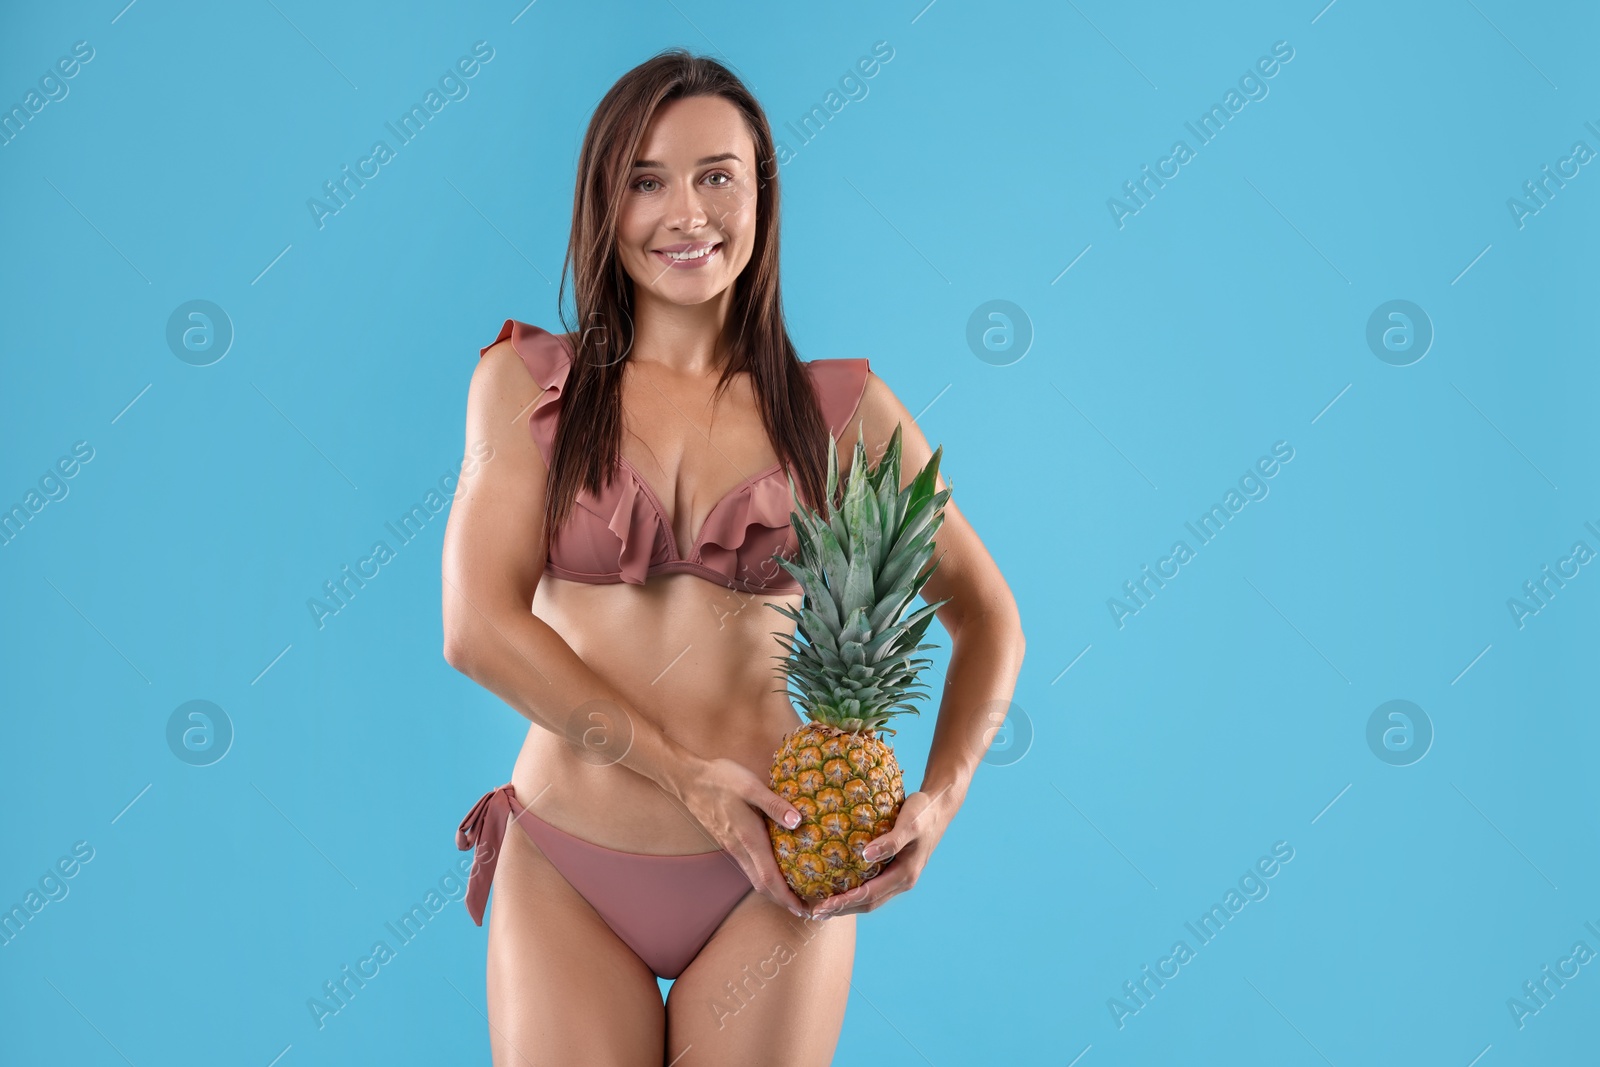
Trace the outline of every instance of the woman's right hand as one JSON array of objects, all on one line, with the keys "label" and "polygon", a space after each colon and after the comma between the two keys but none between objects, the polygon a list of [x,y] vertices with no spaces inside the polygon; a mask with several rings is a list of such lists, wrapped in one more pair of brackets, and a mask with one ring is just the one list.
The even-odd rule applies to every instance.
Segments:
[{"label": "woman's right hand", "polygon": [[755,889],[800,918],[809,918],[809,909],[787,884],[774,855],[765,816],[782,825],[797,826],[801,815],[790,803],[769,788],[755,773],[732,759],[718,758],[697,762],[683,780],[679,795],[694,819],[735,859]]}]

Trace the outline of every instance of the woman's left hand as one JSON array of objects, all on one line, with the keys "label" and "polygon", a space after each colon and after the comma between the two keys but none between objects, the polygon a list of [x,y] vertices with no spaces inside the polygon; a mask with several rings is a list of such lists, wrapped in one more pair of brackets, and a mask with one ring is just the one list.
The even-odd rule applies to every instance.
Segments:
[{"label": "woman's left hand", "polygon": [[953,812],[938,801],[946,795],[942,791],[937,797],[918,791],[906,796],[892,830],[873,840],[863,852],[869,861],[893,856],[893,861],[877,875],[855,889],[831,896],[811,908],[811,916],[821,918],[874,910],[892,897],[913,887],[948,825]]}]

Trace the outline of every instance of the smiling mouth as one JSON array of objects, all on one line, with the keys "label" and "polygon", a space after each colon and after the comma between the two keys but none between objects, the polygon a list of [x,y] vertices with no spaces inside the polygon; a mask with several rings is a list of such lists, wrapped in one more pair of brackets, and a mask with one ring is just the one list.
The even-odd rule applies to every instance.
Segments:
[{"label": "smiling mouth", "polygon": [[702,263],[721,251],[722,242],[715,242],[700,248],[679,252],[669,252],[658,250],[652,250],[652,254],[664,262],[671,265],[686,264],[690,265]]}]

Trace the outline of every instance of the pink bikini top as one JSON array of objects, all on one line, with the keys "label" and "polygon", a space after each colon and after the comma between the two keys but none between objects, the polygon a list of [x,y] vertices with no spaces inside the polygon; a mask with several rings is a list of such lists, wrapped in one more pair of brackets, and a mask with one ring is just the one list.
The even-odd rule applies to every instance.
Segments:
[{"label": "pink bikini top", "polygon": [[[775,595],[801,592],[799,584],[771,558],[775,553],[791,559],[799,546],[789,521],[792,502],[786,474],[778,463],[738,484],[714,506],[689,552],[679,553],[670,517],[656,494],[629,461],[618,456],[622,477],[612,477],[598,498],[585,488],[579,490],[570,518],[551,539],[545,571],[559,578],[591,584],[644,584],[648,577],[663,573],[690,573],[738,591]],[[509,338],[527,369],[546,393],[529,416],[529,428],[548,465],[551,456],[561,397],[573,356],[566,339],[536,326],[508,319],[491,345]],[[820,402],[823,416],[837,440],[860,401],[870,366],[867,358],[804,361]]]}]

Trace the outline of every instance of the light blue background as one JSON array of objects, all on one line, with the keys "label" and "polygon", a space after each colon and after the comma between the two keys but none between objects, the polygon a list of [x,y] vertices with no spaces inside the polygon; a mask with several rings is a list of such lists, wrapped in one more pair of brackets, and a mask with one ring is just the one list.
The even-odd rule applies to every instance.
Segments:
[{"label": "light blue background", "polygon": [[[1419,4],[825,4],[766,9],[710,4],[179,4],[10,5],[0,24],[0,102],[9,109],[79,39],[95,56],[0,154],[4,379],[0,504],[9,509],[80,439],[95,455],[0,554],[8,622],[0,905],[11,906],[78,840],[95,855],[0,954],[7,1063],[268,1065],[487,1062],[483,933],[454,901],[320,1032],[305,1004],[455,866],[455,826],[480,793],[505,781],[527,721],[443,662],[439,619],[441,514],[320,631],[306,602],[461,463],[466,386],[481,347],[508,316],[553,328],[578,142],[595,101],[628,68],[674,43],[721,55],[748,78],[795,157],[783,167],[786,310],[803,358],[866,356],[944,452],[956,499],[1014,587],[1029,637],[1012,720],[916,890],[864,918],[838,1064],[1506,1064],[1593,1062],[1600,1037],[1600,963],[1591,962],[1519,1029],[1506,1003],[1581,940],[1600,952],[1594,683],[1600,567],[1588,565],[1519,629],[1506,602],[1580,540],[1600,551],[1594,322],[1600,166],[1592,162],[1519,228],[1506,202],[1580,140],[1600,151],[1594,5],[1477,0]],[[305,205],[480,39],[495,50],[469,87],[321,230]],[[1106,605],[1280,439],[1295,454],[1212,543],[1120,629]],[[168,751],[167,719],[192,698],[220,704],[237,731],[225,759],[193,768]],[[193,298],[224,307],[237,335],[221,362],[195,368],[167,348],[167,318]],[[1398,368],[1367,348],[1367,318],[1393,298],[1419,304],[1437,332],[1425,359]],[[1392,767],[1367,746],[1368,717],[1391,698],[1416,702],[1437,733],[1421,761]],[[1295,854],[1208,946],[1184,930],[1280,840]],[[973,311],[998,298],[1023,308],[1035,337],[1025,357],[977,357],[965,340]],[[1280,40],[1295,54],[1210,145],[1185,130]],[[785,131],[880,40],[895,55],[808,145]],[[1182,137],[1196,157],[1120,229],[1106,202]],[[1181,937],[1197,955],[1119,1029],[1107,1003]],[[921,777],[933,708],[896,739],[910,785]]]}]

